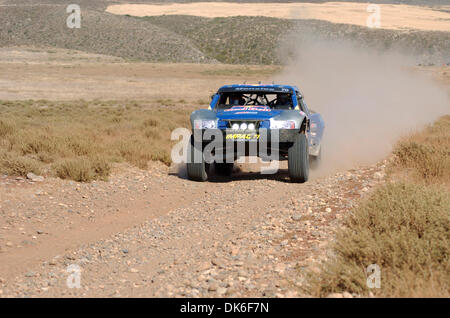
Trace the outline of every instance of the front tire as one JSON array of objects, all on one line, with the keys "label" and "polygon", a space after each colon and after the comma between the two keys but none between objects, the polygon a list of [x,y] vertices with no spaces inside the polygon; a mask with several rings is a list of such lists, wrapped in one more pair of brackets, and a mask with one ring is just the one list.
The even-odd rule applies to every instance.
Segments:
[{"label": "front tire", "polygon": [[307,182],[309,175],[309,156],[308,141],[304,133],[299,133],[301,134],[296,135],[294,143],[288,150],[288,169],[291,182],[302,183]]},{"label": "front tire", "polygon": [[[188,154],[187,171],[187,175],[189,180],[198,181],[207,181],[208,177],[209,164],[206,163],[203,156],[203,152],[201,148],[199,149],[195,147],[194,141],[194,137],[195,136],[191,135],[190,142],[188,146]],[[200,162],[195,162],[194,159],[200,158]]]}]

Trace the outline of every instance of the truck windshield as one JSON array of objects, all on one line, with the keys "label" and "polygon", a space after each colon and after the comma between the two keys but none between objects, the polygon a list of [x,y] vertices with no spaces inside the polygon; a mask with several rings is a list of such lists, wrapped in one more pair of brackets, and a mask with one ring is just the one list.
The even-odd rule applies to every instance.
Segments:
[{"label": "truck windshield", "polygon": [[292,94],[288,93],[275,93],[255,92],[253,91],[248,93],[244,92],[227,92],[221,93],[219,99],[216,109],[226,109],[230,108],[234,106],[256,106],[254,105],[268,106],[274,109],[293,109]]}]

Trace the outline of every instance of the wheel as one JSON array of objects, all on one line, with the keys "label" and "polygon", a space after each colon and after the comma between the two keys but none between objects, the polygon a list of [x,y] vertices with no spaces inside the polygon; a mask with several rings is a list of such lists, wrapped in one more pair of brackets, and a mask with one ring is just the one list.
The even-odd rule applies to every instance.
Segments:
[{"label": "wheel", "polygon": [[292,182],[303,183],[308,180],[309,172],[309,162],[308,145],[308,141],[304,133],[299,133],[301,134],[296,135],[294,143],[288,150],[288,169],[290,178]]},{"label": "wheel", "polygon": [[231,176],[233,170],[234,164],[235,163],[219,163],[215,162],[214,165],[214,169],[216,174],[222,176],[227,176],[227,177]]},{"label": "wheel", "polygon": [[[188,179],[196,181],[207,181],[208,177],[209,164],[205,163],[202,149],[195,148],[194,141],[194,137],[195,136],[191,135],[190,142],[188,146],[188,152],[187,173]],[[200,158],[200,162],[195,162],[194,160],[197,156],[194,154],[198,153],[198,158]]]},{"label": "wheel", "polygon": [[320,147],[319,150],[319,152],[317,156],[309,156],[310,160],[310,168],[314,170],[318,169],[320,166],[322,154],[322,147]]}]

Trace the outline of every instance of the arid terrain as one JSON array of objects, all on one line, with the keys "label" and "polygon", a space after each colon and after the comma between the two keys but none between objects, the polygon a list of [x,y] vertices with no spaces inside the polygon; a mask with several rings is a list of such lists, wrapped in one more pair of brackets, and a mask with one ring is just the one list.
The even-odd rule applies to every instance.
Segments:
[{"label": "arid terrain", "polygon": [[[244,3],[222,2],[208,3],[200,2],[192,3],[174,3],[165,5],[137,4],[121,4],[108,6],[106,11],[115,14],[138,16],[183,15],[191,15],[211,18],[237,16],[261,16],[286,19],[310,19],[323,20],[334,23],[351,24],[366,26],[367,16],[367,3],[335,2],[328,2],[319,4],[309,3]],[[411,29],[441,31],[450,31],[450,6],[440,6],[441,11],[419,6],[385,4],[379,6],[382,19],[381,28],[392,29]]]},{"label": "arid terrain", "polygon": [[[9,7],[2,13],[6,23],[0,28],[0,297],[445,297],[450,295],[449,259],[450,101],[450,32],[447,7],[406,6],[386,4],[386,30],[368,30],[361,21],[366,10],[349,22],[350,13],[367,5],[359,3],[298,4],[309,8],[303,22],[287,16],[295,4],[282,4],[279,14],[269,9],[276,4],[258,4],[262,17],[244,13],[254,4],[242,4],[240,18],[215,12],[224,4],[217,3],[191,17],[185,8],[206,7],[200,3],[176,5],[178,11],[165,11],[173,5],[137,9],[141,18],[120,15],[134,13],[125,1],[86,2],[86,29],[68,31],[57,23],[66,21],[65,7],[56,1],[25,1],[0,1]],[[303,184],[290,183],[285,161],[276,175],[260,175],[259,164],[237,163],[231,178],[215,176],[205,184],[187,180],[184,165],[170,162],[171,130],[188,126],[189,112],[206,106],[218,86],[231,83],[275,82],[295,82],[303,91],[310,107],[325,115],[328,148],[322,167],[312,171],[311,180]],[[381,264],[382,289],[367,289],[365,268],[372,263]],[[234,34],[251,21],[256,35],[242,33],[248,44],[245,48]],[[320,43],[303,48],[295,27],[306,29],[309,43]],[[74,287],[71,278],[79,268],[80,285]],[[282,30],[290,40],[286,45],[278,35]],[[60,20],[43,21],[62,13]]]},{"label": "arid terrain", "polygon": [[247,65],[202,64],[183,63],[145,63],[131,62],[118,58],[103,55],[87,54],[82,52],[57,49],[41,49],[19,48],[0,48],[0,59],[2,74],[0,100],[37,99],[62,100],[87,99],[118,100],[148,100],[169,99],[176,100],[185,99],[192,103],[206,105],[209,101],[209,97],[223,82],[253,82],[266,79],[281,68],[277,66]]}]

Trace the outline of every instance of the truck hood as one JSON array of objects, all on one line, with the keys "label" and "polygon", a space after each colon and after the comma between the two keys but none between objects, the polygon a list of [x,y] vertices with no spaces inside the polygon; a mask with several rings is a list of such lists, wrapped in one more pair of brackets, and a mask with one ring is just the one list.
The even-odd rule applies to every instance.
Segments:
[{"label": "truck hood", "polygon": [[219,120],[266,120],[272,118],[281,114],[284,110],[274,110],[267,106],[233,106],[232,108],[223,110],[218,110],[216,115]]}]

